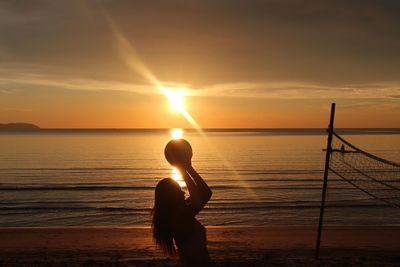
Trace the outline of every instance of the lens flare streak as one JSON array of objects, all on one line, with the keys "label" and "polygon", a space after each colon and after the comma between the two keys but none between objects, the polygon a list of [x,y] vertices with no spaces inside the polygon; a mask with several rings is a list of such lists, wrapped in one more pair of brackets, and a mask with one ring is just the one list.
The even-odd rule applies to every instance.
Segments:
[{"label": "lens flare streak", "polygon": [[[163,94],[169,101],[172,109],[182,114],[182,115],[202,136],[207,137],[200,126],[185,108],[183,99],[185,91],[178,88],[174,89],[165,87],[163,85],[149,69],[134,48],[126,37],[120,30],[110,15],[104,10],[104,14],[117,43],[117,49],[120,57],[127,65],[131,70],[139,74],[154,85],[162,95]],[[227,162],[225,158],[213,147],[213,149],[218,157],[221,158],[229,170],[232,171],[235,177],[242,181],[244,188],[252,195],[256,196],[249,187],[240,177],[229,162]],[[172,177],[184,188],[186,185],[177,169],[173,167],[172,172]]]}]

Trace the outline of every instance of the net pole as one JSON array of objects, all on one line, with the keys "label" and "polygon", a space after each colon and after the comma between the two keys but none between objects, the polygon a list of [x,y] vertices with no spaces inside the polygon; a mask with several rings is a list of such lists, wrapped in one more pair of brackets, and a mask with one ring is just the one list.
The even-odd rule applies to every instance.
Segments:
[{"label": "net pole", "polygon": [[334,125],[335,103],[332,103],[331,106],[330,121],[328,129],[327,128],[328,134],[326,152],[326,156],[324,174],[324,178],[322,192],[320,211],[318,230],[316,245],[315,259],[319,259],[320,246],[322,230],[325,204],[326,193],[327,187],[328,177],[329,167],[330,155],[332,147],[331,146],[332,142],[332,138],[334,126]]}]

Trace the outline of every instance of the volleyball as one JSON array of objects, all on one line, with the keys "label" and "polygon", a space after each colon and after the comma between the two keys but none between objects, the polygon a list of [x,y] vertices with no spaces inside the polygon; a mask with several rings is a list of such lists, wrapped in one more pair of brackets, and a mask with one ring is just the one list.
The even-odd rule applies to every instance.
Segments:
[{"label": "volleyball", "polygon": [[164,150],[164,153],[165,157],[170,164],[174,166],[180,163],[180,164],[190,162],[193,154],[192,153],[192,148],[189,142],[184,139],[174,139],[170,141],[169,141]]}]

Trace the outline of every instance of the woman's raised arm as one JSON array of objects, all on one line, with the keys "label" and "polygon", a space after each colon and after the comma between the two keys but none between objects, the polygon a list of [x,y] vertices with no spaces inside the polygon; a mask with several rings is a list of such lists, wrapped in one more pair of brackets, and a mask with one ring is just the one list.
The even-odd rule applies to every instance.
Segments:
[{"label": "woman's raised arm", "polygon": [[192,178],[196,184],[198,189],[199,189],[200,193],[199,193],[202,200],[206,204],[210,199],[212,195],[212,192],[210,188],[204,180],[191,165],[187,168],[187,172]]},{"label": "woman's raised arm", "polygon": [[193,211],[195,215],[196,214],[201,211],[203,207],[204,207],[211,197],[212,193],[211,189],[210,189],[206,183],[202,178],[191,165],[190,163],[185,166],[180,166],[181,173],[189,191],[190,196],[188,200]]}]

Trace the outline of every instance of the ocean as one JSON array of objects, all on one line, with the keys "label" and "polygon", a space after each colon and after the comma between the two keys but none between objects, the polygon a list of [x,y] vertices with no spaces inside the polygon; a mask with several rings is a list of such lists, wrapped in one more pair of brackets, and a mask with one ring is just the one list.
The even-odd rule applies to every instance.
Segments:
[{"label": "ocean", "polygon": [[[49,130],[27,132],[0,132],[0,227],[117,226],[149,226],[155,186],[160,179],[175,175],[171,167],[164,158],[163,149],[171,138],[169,129],[105,130]],[[193,146],[193,165],[214,191],[212,198],[204,210],[197,216],[204,225],[221,226],[252,225],[256,226],[275,225],[317,225],[318,221],[325,156],[326,135],[323,129],[213,129],[198,133],[194,131],[185,131],[184,136]],[[356,225],[387,225],[400,224],[400,210],[374,199],[337,177],[330,175],[328,185],[325,224]],[[400,131],[388,129],[344,129],[339,131],[346,139],[363,150],[394,162],[400,162]]]}]

